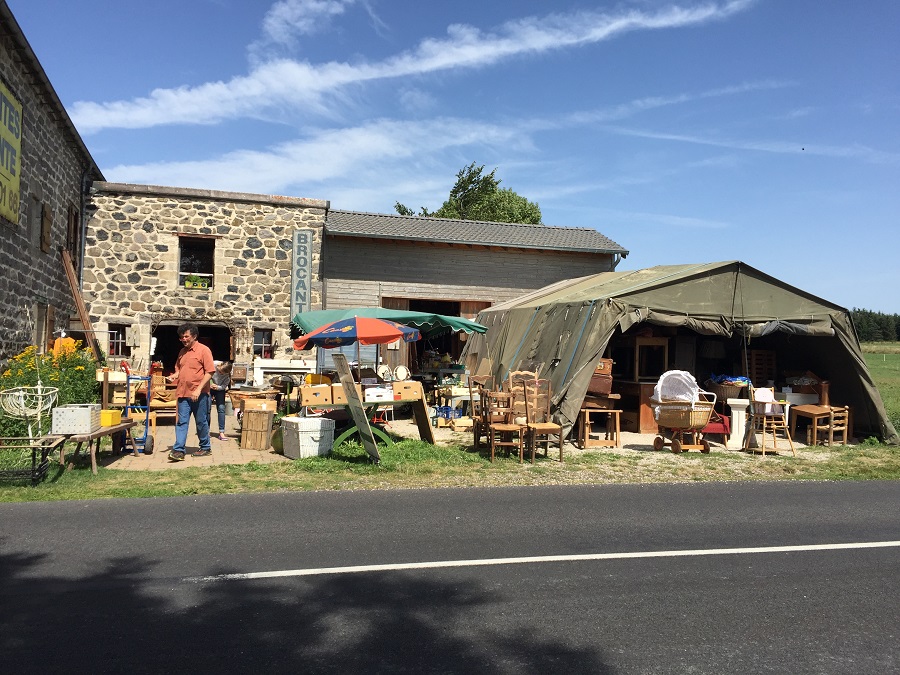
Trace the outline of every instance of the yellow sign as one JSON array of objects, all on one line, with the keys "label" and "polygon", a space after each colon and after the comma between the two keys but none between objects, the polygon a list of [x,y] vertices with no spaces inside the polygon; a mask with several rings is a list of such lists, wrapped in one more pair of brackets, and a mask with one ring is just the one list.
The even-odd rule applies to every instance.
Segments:
[{"label": "yellow sign", "polygon": [[0,82],[0,215],[18,225],[20,197],[22,107],[20,103],[10,92],[2,82]]}]

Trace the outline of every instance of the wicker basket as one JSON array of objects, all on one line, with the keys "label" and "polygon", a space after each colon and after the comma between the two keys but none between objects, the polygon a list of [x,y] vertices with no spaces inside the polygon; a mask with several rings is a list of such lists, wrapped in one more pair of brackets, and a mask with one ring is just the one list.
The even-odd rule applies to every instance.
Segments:
[{"label": "wicker basket", "polygon": [[675,429],[701,429],[707,425],[714,407],[714,402],[704,401],[698,401],[692,404],[681,401],[664,401],[654,404],[658,412],[656,421],[660,427]]},{"label": "wicker basket", "polygon": [[716,383],[709,379],[705,384],[708,390],[716,395],[717,399],[723,401],[729,398],[740,398],[744,390],[746,390],[746,385],[725,385]]},{"label": "wicker basket", "polygon": [[275,400],[279,392],[276,390],[253,391],[237,389],[232,389],[227,392],[231,400],[234,409],[240,409],[241,401],[245,399],[266,399]]}]

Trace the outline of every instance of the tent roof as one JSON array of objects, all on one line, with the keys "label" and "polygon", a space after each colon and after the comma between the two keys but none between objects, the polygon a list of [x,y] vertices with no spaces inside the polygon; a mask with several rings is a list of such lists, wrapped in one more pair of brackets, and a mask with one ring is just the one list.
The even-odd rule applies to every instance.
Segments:
[{"label": "tent roof", "polygon": [[653,308],[700,316],[716,316],[739,317],[748,320],[818,315],[846,311],[844,308],[804,292],[739,261],[657,266],[640,270],[605,272],[590,276],[562,281],[507,302],[490,307],[486,311],[491,313],[516,308],[535,308],[554,303],[569,303],[574,304],[614,299],[624,301],[633,306]]}]

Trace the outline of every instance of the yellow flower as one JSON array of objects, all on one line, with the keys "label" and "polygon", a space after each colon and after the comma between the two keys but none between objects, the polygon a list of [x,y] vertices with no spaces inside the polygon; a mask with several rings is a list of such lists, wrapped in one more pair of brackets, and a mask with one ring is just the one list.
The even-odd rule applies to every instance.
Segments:
[{"label": "yellow flower", "polygon": [[85,369],[86,368],[82,365],[78,365],[80,366],[76,366],[75,369],[77,371],[84,371]]}]

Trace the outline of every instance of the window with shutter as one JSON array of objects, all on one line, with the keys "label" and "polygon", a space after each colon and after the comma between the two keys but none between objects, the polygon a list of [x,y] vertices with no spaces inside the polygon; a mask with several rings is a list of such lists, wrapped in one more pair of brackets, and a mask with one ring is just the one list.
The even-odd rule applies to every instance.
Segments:
[{"label": "window with shutter", "polygon": [[47,204],[43,204],[42,214],[40,246],[42,251],[46,253],[50,253],[51,243],[52,217],[52,212]]}]

